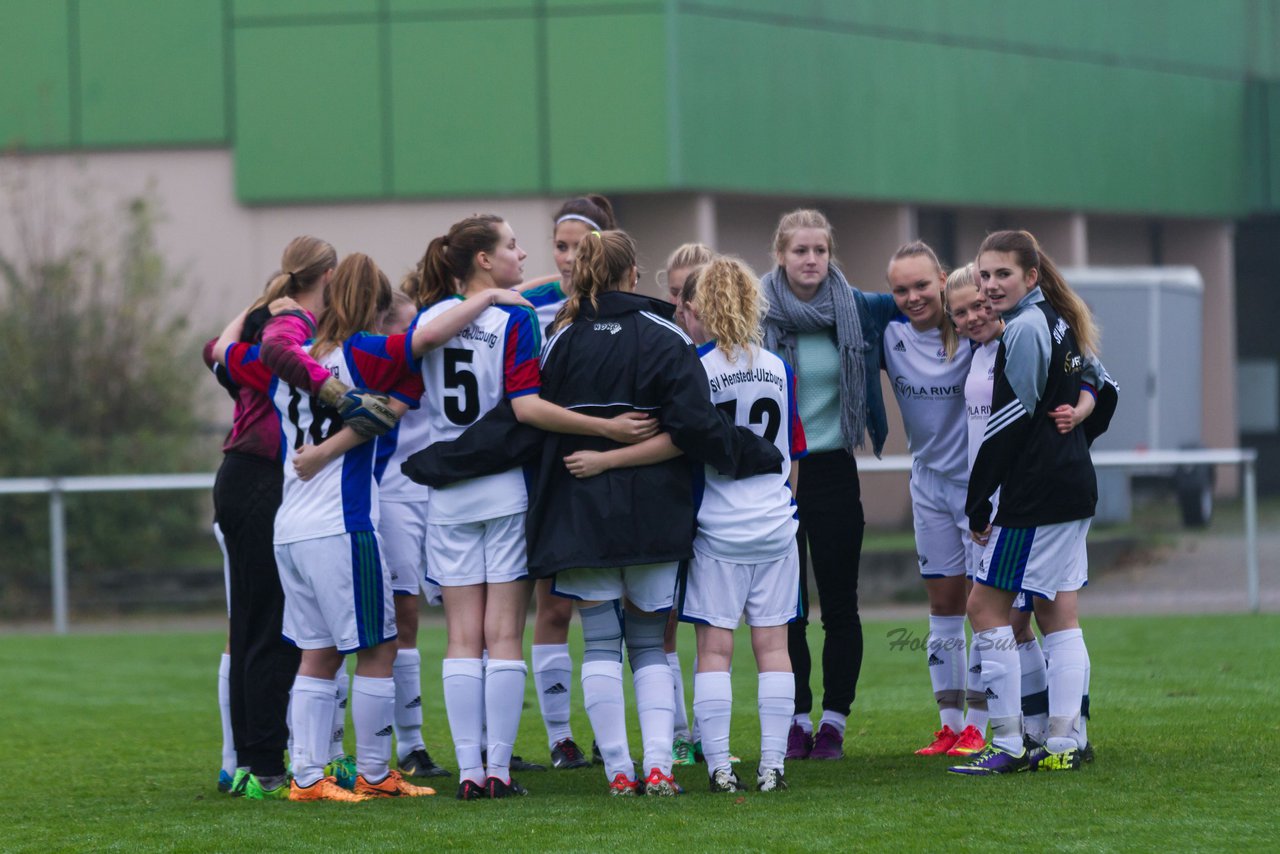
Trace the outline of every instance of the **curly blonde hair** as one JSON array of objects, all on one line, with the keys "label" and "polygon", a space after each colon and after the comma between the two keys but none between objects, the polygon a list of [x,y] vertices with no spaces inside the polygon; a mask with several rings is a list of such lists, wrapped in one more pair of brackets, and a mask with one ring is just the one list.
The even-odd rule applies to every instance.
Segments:
[{"label": "curly blonde hair", "polygon": [[701,323],[730,361],[736,361],[737,351],[762,343],[763,333],[761,321],[766,309],[765,299],[758,279],[749,266],[740,259],[732,256],[717,256],[708,263],[694,269],[687,278],[682,293],[682,300],[695,311]]}]

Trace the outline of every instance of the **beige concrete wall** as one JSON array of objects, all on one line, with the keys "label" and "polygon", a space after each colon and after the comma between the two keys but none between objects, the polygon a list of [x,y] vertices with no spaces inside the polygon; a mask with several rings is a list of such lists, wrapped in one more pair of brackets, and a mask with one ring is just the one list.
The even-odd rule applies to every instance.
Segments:
[{"label": "beige concrete wall", "polygon": [[[1164,223],[1164,250],[1166,263],[1191,265],[1199,270],[1204,281],[1203,348],[1203,409],[1202,436],[1205,447],[1237,447],[1239,443],[1236,370],[1234,227],[1231,223],[1208,220],[1177,220]],[[1217,494],[1232,495],[1239,493],[1239,473],[1234,467],[1219,467],[1217,474]]]},{"label": "beige concrete wall", "polygon": [[1148,266],[1155,263],[1151,244],[1150,219],[1135,217],[1090,217],[1088,223],[1088,264],[1095,266]]}]

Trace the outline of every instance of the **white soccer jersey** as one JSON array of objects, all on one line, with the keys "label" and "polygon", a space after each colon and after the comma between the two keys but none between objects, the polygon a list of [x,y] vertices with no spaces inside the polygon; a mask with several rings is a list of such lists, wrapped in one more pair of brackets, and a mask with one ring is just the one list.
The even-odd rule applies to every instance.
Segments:
[{"label": "white soccer jersey", "polygon": [[990,341],[974,350],[970,367],[965,381],[964,392],[967,414],[967,456],[968,468],[972,469],[982,442],[987,423],[991,413],[996,358],[1000,343],[998,338]]},{"label": "white soccer jersey", "polygon": [[[779,559],[795,547],[796,526],[795,509],[787,481],[788,470],[736,480],[705,467],[705,485],[697,516],[698,530],[694,549],[713,558],[736,564],[755,564]],[[786,459],[798,459],[807,453],[805,438],[796,405],[794,376],[790,367],[779,357],[754,345],[731,361],[712,341],[698,348],[709,383],[711,401],[736,422],[773,443]]]},{"label": "white soccer jersey", "polygon": [[[418,363],[425,389],[422,407],[427,411],[430,440],[434,442],[454,440],[503,399],[538,393],[540,378],[538,364],[541,341],[535,313],[524,307],[492,306],[445,345],[429,352]],[[444,487],[430,490],[428,521],[432,524],[454,524],[480,521],[521,513],[527,509],[527,494],[522,469],[516,468],[498,474],[466,480]],[[453,308],[459,297],[448,298],[420,312],[413,328]]]},{"label": "white soccer jersey", "polygon": [[377,458],[375,474],[379,482],[380,501],[404,503],[427,501],[430,493],[429,488],[416,483],[403,474],[401,464],[412,454],[428,446],[430,431],[429,414],[423,407],[406,413],[395,428],[377,439]]},{"label": "white soccer jersey", "polygon": [[883,337],[883,350],[886,368],[903,420],[909,448],[915,461],[952,480],[966,481],[968,477],[966,434],[963,428],[965,407],[964,384],[970,365],[971,346],[964,340],[953,360],[947,361],[940,331],[935,329],[924,332],[916,331],[904,315],[899,314],[888,324]]},{"label": "white soccer jersey", "polygon": [[[275,519],[274,542],[278,545],[327,536],[375,530],[378,514],[378,490],[374,475],[376,443],[366,441],[328,464],[308,482],[300,481],[292,465],[300,446],[321,443],[342,427],[341,416],[306,393],[272,377],[269,394],[280,418],[284,451],[283,499]],[[318,360],[334,376],[351,387],[389,391],[412,406],[417,406],[421,385],[408,370],[400,353],[387,350],[387,338],[360,333]]]}]

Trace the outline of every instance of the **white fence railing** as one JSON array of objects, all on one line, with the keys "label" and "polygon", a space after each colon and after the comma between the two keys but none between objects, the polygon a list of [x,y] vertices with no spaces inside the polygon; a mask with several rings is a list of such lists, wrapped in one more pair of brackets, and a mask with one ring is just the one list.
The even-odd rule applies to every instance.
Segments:
[{"label": "white fence railing", "polygon": [[[0,495],[47,494],[49,499],[53,628],[57,634],[68,632],[68,614],[65,494],[76,493],[212,489],[214,474],[170,474],[0,479]],[[1257,541],[1256,450],[1247,448],[1174,451],[1097,451],[1092,456],[1095,467],[1131,470],[1163,470],[1180,466],[1241,465],[1243,474],[1242,483],[1248,606],[1255,613],[1260,610],[1259,570]],[[882,458],[858,457],[860,472],[910,472],[912,459],[907,455],[891,455]]]}]

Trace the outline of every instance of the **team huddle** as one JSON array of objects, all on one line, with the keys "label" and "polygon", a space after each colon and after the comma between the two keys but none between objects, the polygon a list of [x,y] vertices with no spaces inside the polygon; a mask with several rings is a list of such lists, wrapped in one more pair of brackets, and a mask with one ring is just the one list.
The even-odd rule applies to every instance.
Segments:
[{"label": "team huddle", "polygon": [[[958,756],[957,775],[1078,768],[1093,755],[1086,734],[1089,660],[1077,619],[1077,591],[1087,583],[1085,540],[1097,493],[1087,445],[1108,426],[1118,393],[1097,358],[1097,335],[1087,309],[1028,232],[991,233],[971,263],[947,275],[930,247],[915,241],[888,261],[889,293],[862,293],[835,266],[833,230],[820,212],[800,209],[781,217],[773,243],[776,267],[760,280],[744,262],[692,243],[675,250],[660,276],[667,300],[637,295],[636,246],[601,195],[569,199],[553,220],[557,275],[525,283],[524,254],[509,223],[493,214],[468,217],[434,240],[397,289],[371,259],[308,236],[292,240],[263,295],[205,347],[205,359],[236,404],[215,487],[215,527],[226,556],[230,637],[218,680],[224,727],[220,789],[253,799],[338,800],[435,795],[425,780],[453,776],[429,756],[423,733],[418,597],[443,606],[447,632],[441,688],[455,754],[460,801],[528,794],[511,772],[544,769],[513,754],[529,672],[523,645],[531,596],[536,600],[531,664],[553,768],[593,765],[569,726],[574,679],[567,630],[575,610],[582,626],[581,693],[611,796],[675,796],[674,765],[705,761],[711,792],[787,790],[786,760],[839,760],[863,655],[856,586],[864,523],[854,449],[881,451],[888,429],[878,374],[886,371],[908,435],[916,548],[931,611],[927,666],[942,725],[919,754]],[[757,666],[760,739],[754,778],[739,780],[730,750],[734,632],[745,618]],[[810,571],[823,609],[822,710],[815,732],[807,639]],[[674,642],[679,621],[694,624],[697,651],[690,721]],[[624,703],[624,650],[631,666],[640,731],[640,763],[631,750]],[[353,756],[344,741],[348,703],[355,732]]]}]

